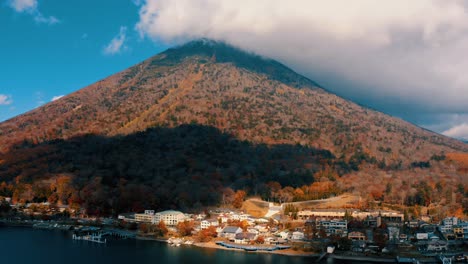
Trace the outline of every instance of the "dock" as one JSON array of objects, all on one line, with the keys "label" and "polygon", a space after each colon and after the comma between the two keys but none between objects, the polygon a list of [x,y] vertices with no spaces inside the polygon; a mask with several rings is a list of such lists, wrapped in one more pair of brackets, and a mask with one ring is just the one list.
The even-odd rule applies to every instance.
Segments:
[{"label": "dock", "polygon": [[252,252],[257,251],[273,251],[287,249],[291,248],[291,246],[282,245],[266,246],[256,246],[239,244],[222,242],[223,241],[219,241],[215,244],[231,249],[238,249]]},{"label": "dock", "polygon": [[73,240],[80,240],[93,242],[103,244],[107,243],[107,239],[103,238],[101,233],[97,233],[99,234],[93,234],[81,235],[73,234],[72,237]]}]

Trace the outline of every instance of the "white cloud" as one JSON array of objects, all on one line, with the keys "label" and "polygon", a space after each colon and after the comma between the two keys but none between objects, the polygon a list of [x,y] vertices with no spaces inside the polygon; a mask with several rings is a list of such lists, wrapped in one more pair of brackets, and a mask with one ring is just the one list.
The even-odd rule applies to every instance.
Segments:
[{"label": "white cloud", "polygon": [[34,18],[35,21],[39,23],[42,23],[52,25],[60,23],[60,20],[53,16],[45,17],[41,14],[39,12]]},{"label": "white cloud", "polygon": [[50,17],[45,16],[39,11],[38,6],[38,1],[36,0],[9,0],[8,3],[10,7],[14,10],[19,13],[27,13],[33,16],[34,20],[38,23],[42,23],[51,25],[55,24],[60,23],[60,20],[53,16],[48,16]]},{"label": "white cloud", "polygon": [[121,26],[118,35],[114,37],[106,47],[104,47],[103,53],[107,55],[112,55],[120,53],[121,51],[126,49],[125,43],[126,39],[126,34],[127,28],[123,26]]},{"label": "white cloud", "polygon": [[451,137],[463,139],[468,140],[468,123],[464,123],[459,125],[458,125],[451,128],[443,132],[443,134]]},{"label": "white cloud", "polygon": [[9,3],[10,7],[12,7],[15,11],[20,12],[31,12],[36,10],[38,5],[38,4],[37,0],[10,0]]},{"label": "white cloud", "polygon": [[135,28],[143,36],[157,41],[178,42],[203,37],[224,40],[242,48],[280,60],[302,73],[326,85],[327,89],[344,96],[381,105],[381,110],[401,112],[411,108],[413,112],[449,114],[456,113],[468,113],[468,76],[465,72],[468,67],[468,61],[464,54],[468,54],[468,4],[462,0],[356,0],[352,1],[344,0],[256,0],[144,0],[139,11],[140,19]]},{"label": "white cloud", "polygon": [[11,97],[12,96],[8,96],[6,95],[0,94],[0,106],[3,105],[9,105],[13,103],[13,101]]},{"label": "white cloud", "polygon": [[51,100],[51,101],[55,101],[65,96],[63,95],[57,95],[59,96],[54,96]]}]

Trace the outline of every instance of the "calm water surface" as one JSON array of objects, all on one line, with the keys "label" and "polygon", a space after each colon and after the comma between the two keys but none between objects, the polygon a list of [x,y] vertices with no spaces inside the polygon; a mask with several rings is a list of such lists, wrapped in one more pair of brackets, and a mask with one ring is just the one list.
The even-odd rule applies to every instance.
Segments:
[{"label": "calm water surface", "polygon": [[257,253],[249,253],[190,247],[171,247],[166,244],[152,241],[129,240],[111,241],[104,245],[83,241],[75,241],[71,239],[71,233],[60,231],[51,231],[26,228],[0,227],[0,264],[27,264],[36,263],[59,264],[70,264],[97,263],[101,264],[136,263],[140,264],[147,263],[195,263],[199,264],[212,263],[290,263],[313,263],[315,259],[300,257],[294,257]]}]

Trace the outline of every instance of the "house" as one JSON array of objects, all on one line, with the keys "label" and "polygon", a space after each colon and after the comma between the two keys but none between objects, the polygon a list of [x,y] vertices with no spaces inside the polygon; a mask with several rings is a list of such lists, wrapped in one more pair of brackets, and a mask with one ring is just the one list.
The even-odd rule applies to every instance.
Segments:
[{"label": "house", "polygon": [[268,237],[265,239],[265,243],[267,244],[274,245],[278,245],[287,243],[287,241],[286,240],[281,238]]},{"label": "house", "polygon": [[218,219],[221,219],[221,223],[227,223],[230,218],[228,215],[221,214],[223,215],[220,215]]},{"label": "house", "polygon": [[185,216],[182,212],[178,211],[170,210],[159,212],[155,214],[154,215],[152,223],[155,224],[159,224],[162,220],[166,225],[170,226],[174,226],[181,222],[185,221],[186,217]]},{"label": "house", "polygon": [[422,232],[420,233],[416,233],[416,239],[419,240],[428,240],[429,238],[429,234],[424,232],[424,233]]},{"label": "house", "polygon": [[234,240],[236,235],[242,232],[242,229],[240,227],[234,226],[226,226],[222,231],[220,235],[223,237]]},{"label": "house", "polygon": [[257,237],[259,234],[260,233],[258,229],[254,227],[255,228],[247,228],[247,232],[252,233],[254,233]]},{"label": "house", "polygon": [[235,236],[234,242],[240,244],[248,244],[252,241],[254,241],[257,237],[254,233],[244,232],[240,232],[242,233],[237,233]]},{"label": "house", "polygon": [[202,220],[206,218],[206,214],[199,214],[197,215],[196,215],[195,219],[198,220]]},{"label": "house", "polygon": [[348,239],[355,241],[358,240],[365,240],[366,238],[365,234],[361,232],[353,231],[355,232],[350,232],[348,235]]},{"label": "house", "polygon": [[240,221],[240,216],[237,214],[232,213],[230,216],[230,219],[236,221]]},{"label": "house", "polygon": [[241,214],[240,216],[239,214],[239,219],[240,221],[247,220],[251,217],[250,216],[249,214]]},{"label": "house", "polygon": [[264,218],[257,218],[256,220],[255,218],[255,223],[265,224],[269,223],[269,220]]},{"label": "house", "polygon": [[421,223],[417,220],[413,220],[406,222],[406,225],[411,228],[419,228],[420,224]]},{"label": "house", "polygon": [[459,223],[458,225],[454,226],[453,227],[453,231],[456,239],[468,239],[468,223],[466,222],[464,223]]},{"label": "house", "polygon": [[277,234],[280,238],[284,239],[288,239],[289,237],[289,231],[287,230],[280,232]]},{"label": "house", "polygon": [[292,235],[291,239],[294,240],[303,240],[304,238],[304,233],[302,232],[296,231],[292,233]]},{"label": "house", "polygon": [[205,229],[211,226],[217,227],[219,224],[218,220],[216,219],[208,219],[210,220],[205,220],[201,221],[200,226],[201,229]]}]

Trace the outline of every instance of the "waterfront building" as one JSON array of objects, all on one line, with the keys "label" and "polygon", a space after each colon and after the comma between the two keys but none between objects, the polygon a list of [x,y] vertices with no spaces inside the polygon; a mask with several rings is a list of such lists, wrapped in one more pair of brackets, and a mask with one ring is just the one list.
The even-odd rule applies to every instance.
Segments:
[{"label": "waterfront building", "polygon": [[157,224],[163,221],[165,225],[172,226],[174,226],[181,222],[185,221],[186,219],[185,214],[179,211],[170,210],[159,212],[155,214],[154,215],[152,223]]},{"label": "waterfront building", "polygon": [[292,233],[291,239],[294,240],[303,240],[304,238],[304,233],[302,232],[296,231]]},{"label": "waterfront building", "polygon": [[144,213],[136,214],[134,215],[135,219],[136,222],[143,223],[151,223],[153,222],[154,214],[154,210],[145,210],[145,212]]},{"label": "waterfront building", "polygon": [[249,244],[250,242],[255,240],[257,236],[255,235],[257,234],[246,232],[243,232],[235,234],[235,237],[234,242],[240,244]]},{"label": "waterfront building", "polygon": [[224,237],[230,239],[235,239],[236,235],[237,234],[242,232],[242,229],[240,227],[234,226],[226,226],[221,232],[221,237]]}]

